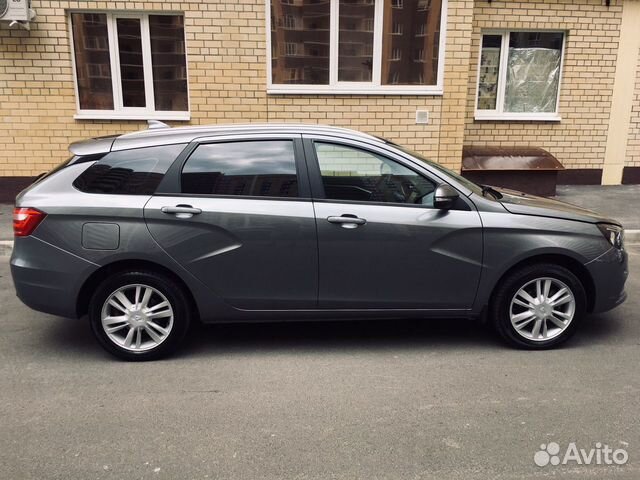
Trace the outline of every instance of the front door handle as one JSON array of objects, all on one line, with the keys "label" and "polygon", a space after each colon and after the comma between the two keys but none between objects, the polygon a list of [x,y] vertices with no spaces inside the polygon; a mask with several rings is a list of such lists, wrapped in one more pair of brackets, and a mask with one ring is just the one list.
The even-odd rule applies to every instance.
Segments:
[{"label": "front door handle", "polygon": [[180,205],[172,206],[165,206],[161,208],[161,211],[166,214],[172,214],[179,218],[190,218],[194,215],[202,214],[202,209],[192,207],[191,205],[184,205]]},{"label": "front door handle", "polygon": [[366,219],[360,218],[354,215],[344,214],[340,216],[331,216],[327,217],[327,222],[335,224],[340,224],[344,228],[356,228],[360,225],[366,224]]}]

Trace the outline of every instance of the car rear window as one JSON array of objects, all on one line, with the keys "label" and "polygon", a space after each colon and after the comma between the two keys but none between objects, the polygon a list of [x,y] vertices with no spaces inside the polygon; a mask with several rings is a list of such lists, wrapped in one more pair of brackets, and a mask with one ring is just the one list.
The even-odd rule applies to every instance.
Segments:
[{"label": "car rear window", "polygon": [[170,166],[187,144],[176,144],[119,151],[109,153],[86,170],[74,181],[74,187],[85,193],[114,194],[143,195],[153,194]]}]

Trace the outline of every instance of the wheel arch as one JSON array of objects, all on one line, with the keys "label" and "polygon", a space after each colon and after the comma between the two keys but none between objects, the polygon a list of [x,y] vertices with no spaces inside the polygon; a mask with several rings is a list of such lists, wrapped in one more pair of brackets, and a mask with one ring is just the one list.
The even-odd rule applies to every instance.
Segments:
[{"label": "wheel arch", "polygon": [[197,320],[200,318],[200,313],[196,302],[192,292],[183,279],[173,271],[166,267],[154,262],[146,260],[128,260],[120,260],[104,265],[91,274],[85,281],[79,291],[76,304],[76,313],[78,317],[82,317],[88,313],[89,305],[92,294],[101,282],[107,278],[115,274],[127,271],[149,271],[166,276],[170,278],[182,287],[183,291],[189,302],[190,310]]},{"label": "wheel arch", "polygon": [[551,263],[565,267],[575,275],[584,287],[587,299],[587,312],[591,312],[595,304],[595,283],[590,273],[584,265],[574,258],[568,255],[557,253],[547,253],[532,256],[521,260],[512,265],[503,272],[493,286],[490,295],[488,305],[492,303],[497,289],[507,276],[517,270],[527,266],[544,263]]}]

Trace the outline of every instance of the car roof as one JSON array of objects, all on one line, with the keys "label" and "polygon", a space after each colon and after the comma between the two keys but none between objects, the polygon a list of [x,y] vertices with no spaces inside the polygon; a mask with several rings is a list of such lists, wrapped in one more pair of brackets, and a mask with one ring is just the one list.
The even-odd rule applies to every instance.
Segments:
[{"label": "car roof", "polygon": [[176,127],[170,127],[160,122],[150,121],[150,128],[117,136],[101,137],[74,143],[70,145],[70,151],[76,155],[86,155],[104,153],[109,151],[183,143],[188,143],[198,138],[217,136],[221,135],[279,133],[296,134],[315,134],[365,140],[370,142],[385,143],[384,139],[358,131],[345,128],[315,124],[285,123],[263,123],[229,124]]}]

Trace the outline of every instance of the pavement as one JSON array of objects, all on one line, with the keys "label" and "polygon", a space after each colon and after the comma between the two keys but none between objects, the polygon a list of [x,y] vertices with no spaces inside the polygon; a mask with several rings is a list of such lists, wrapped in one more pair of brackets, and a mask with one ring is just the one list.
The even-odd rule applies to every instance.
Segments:
[{"label": "pavement", "polygon": [[[481,325],[467,320],[332,322],[198,327],[191,331],[179,354],[167,360],[147,363],[124,363],[107,356],[93,339],[87,321],[64,319],[31,311],[15,298],[6,256],[0,262],[0,479],[319,479],[465,479],[603,478],[640,479],[640,314],[640,245],[629,247],[631,276],[628,282],[629,301],[609,313],[587,317],[574,338],[564,348],[540,352],[510,350]],[[553,442],[559,443],[561,458],[571,441],[580,449],[624,449],[628,456],[626,465],[578,464],[535,466],[534,457],[540,448]]]},{"label": "pavement", "polygon": [[640,185],[618,185],[612,186],[590,185],[559,185],[555,199],[593,210],[620,221],[627,231],[640,230]]},{"label": "pavement", "polygon": [[10,255],[13,247],[13,232],[12,221],[13,205],[4,204],[0,204],[0,256],[5,255]]}]

